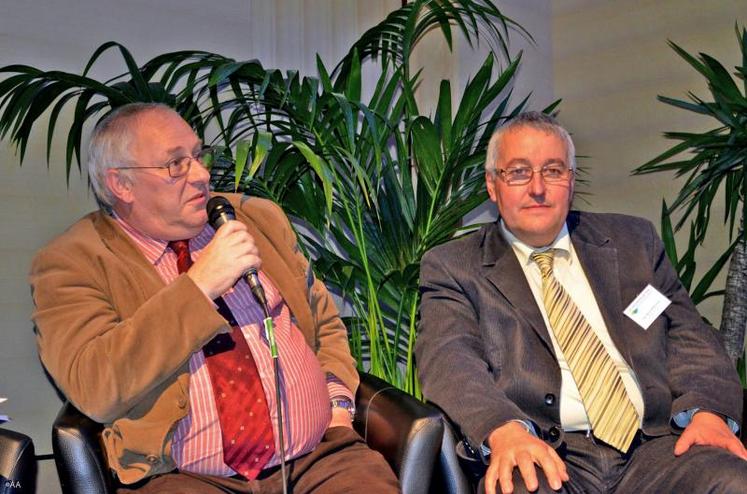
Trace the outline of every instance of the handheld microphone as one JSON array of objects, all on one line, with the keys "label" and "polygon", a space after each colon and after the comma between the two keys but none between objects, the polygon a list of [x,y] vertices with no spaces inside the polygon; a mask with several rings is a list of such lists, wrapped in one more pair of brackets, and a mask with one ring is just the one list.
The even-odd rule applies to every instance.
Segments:
[{"label": "handheld microphone", "polygon": [[[223,197],[215,196],[208,201],[206,206],[209,224],[216,230],[229,221],[235,220],[235,210],[229,201]],[[256,268],[252,267],[247,270],[243,275],[250,288],[252,293],[257,300],[263,307],[267,307],[267,302],[264,290],[260,282]]]},{"label": "handheld microphone", "polygon": [[[270,314],[264,290],[260,282],[256,268],[251,267],[243,275],[250,288],[253,295],[262,308],[265,314],[264,324],[265,332],[269,345],[273,363],[275,378],[275,392],[278,422],[277,427],[278,440],[280,448],[280,462],[282,477],[283,493],[288,494],[288,484],[286,470],[286,457],[284,441],[282,403],[280,389],[280,366],[274,332],[273,322]],[[216,230],[221,226],[230,221],[236,220],[235,211],[230,202],[223,197],[215,196],[208,201],[206,207],[209,223]]]}]

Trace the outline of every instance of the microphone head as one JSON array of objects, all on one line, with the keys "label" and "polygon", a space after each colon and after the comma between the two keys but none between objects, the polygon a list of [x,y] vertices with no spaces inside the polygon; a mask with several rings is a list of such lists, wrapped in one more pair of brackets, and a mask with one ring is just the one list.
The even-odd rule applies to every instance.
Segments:
[{"label": "microphone head", "polygon": [[228,221],[235,220],[235,211],[232,205],[226,198],[218,196],[213,196],[207,203],[206,207],[209,224],[216,230]]}]

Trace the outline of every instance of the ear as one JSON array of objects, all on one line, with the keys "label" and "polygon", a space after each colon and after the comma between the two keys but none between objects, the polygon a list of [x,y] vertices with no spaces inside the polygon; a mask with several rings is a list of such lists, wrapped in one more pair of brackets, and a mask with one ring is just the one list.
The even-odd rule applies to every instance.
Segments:
[{"label": "ear", "polygon": [[114,197],[120,202],[126,204],[132,203],[134,199],[133,190],[133,181],[128,175],[119,170],[113,169],[109,169],[106,171],[105,182],[107,187]]},{"label": "ear", "polygon": [[573,201],[575,197],[575,173],[571,175],[571,176],[569,192],[569,204],[573,205]]},{"label": "ear", "polygon": [[495,184],[497,176],[494,172],[485,172],[485,178],[487,191],[492,202],[497,204],[497,197],[496,184]]}]

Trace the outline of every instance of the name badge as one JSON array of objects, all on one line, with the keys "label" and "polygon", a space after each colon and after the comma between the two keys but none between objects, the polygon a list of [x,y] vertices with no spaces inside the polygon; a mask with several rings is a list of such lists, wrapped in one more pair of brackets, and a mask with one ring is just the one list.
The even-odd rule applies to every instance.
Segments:
[{"label": "name badge", "polygon": [[669,299],[652,286],[649,283],[643,290],[624,311],[624,314],[635,322],[646,331],[652,323],[671,303]]}]

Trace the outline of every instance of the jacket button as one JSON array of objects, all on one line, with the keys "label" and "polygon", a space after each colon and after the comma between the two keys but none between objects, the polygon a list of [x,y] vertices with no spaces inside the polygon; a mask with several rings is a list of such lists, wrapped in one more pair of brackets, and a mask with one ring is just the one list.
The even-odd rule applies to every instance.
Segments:
[{"label": "jacket button", "polygon": [[177,404],[178,408],[183,409],[187,406],[187,399],[184,397],[180,397],[179,399],[178,397]]},{"label": "jacket button", "polygon": [[160,461],[158,457],[154,455],[148,455],[146,458],[146,460],[149,464],[154,465],[158,464]]},{"label": "jacket button", "polygon": [[554,394],[550,393],[549,393],[545,395],[544,400],[544,401],[547,406],[550,406],[554,405],[556,398]]},{"label": "jacket button", "polygon": [[560,435],[560,431],[557,427],[553,426],[548,431],[549,438],[553,441],[559,439]]}]

